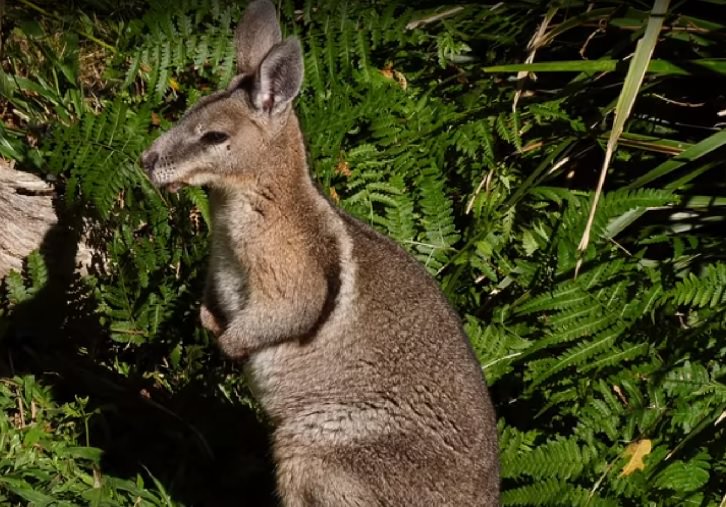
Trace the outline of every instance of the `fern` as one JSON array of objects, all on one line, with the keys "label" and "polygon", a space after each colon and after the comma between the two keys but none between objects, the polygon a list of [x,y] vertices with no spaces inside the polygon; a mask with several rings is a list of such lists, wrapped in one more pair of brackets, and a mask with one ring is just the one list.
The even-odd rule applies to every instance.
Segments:
[{"label": "fern", "polygon": [[444,182],[437,169],[433,166],[422,170],[418,182],[420,197],[418,201],[422,217],[422,224],[425,230],[420,237],[417,250],[419,259],[432,271],[439,269],[449,258],[453,250],[453,245],[459,240],[460,236],[454,222],[454,214],[452,204],[445,192]]},{"label": "fern", "polygon": [[70,203],[79,197],[93,204],[102,217],[107,217],[114,207],[123,200],[123,194],[126,189],[148,184],[137,164],[138,156],[146,146],[148,139],[146,133],[150,122],[151,116],[148,110],[133,111],[125,104],[118,99],[97,115],[88,113],[76,124],[66,129],[60,129],[53,132],[44,145],[44,150],[48,155],[47,166],[52,174],[68,174],[67,197]]},{"label": "fern", "polygon": [[684,280],[677,283],[667,296],[673,300],[677,305],[691,305],[697,307],[708,307],[713,308],[726,303],[726,264],[720,263],[709,265],[704,267],[702,276],[698,276],[692,272],[687,275]]},{"label": "fern", "polygon": [[549,479],[524,486],[513,488],[504,492],[502,496],[502,504],[507,505],[536,505],[586,506],[590,505],[607,507],[619,505],[614,501],[605,499],[593,494],[585,488],[579,487],[554,479]]},{"label": "fern", "polygon": [[214,79],[217,85],[223,84],[229,81],[235,72],[233,42],[229,36],[229,31],[239,16],[239,9],[231,6],[224,6],[217,0],[210,0],[200,3],[184,2],[180,5],[170,2],[159,2],[155,9],[144,18],[142,26],[136,28],[140,31],[148,31],[141,44],[131,56],[123,86],[131,86],[139,76],[144,82],[147,88],[154,91],[152,97],[157,104],[162,102],[169,90],[173,88],[173,82],[191,66],[198,75]]},{"label": "fern", "polygon": [[48,282],[48,269],[40,252],[36,250],[30,253],[26,260],[26,268],[22,274],[17,271],[13,270],[6,276],[5,281],[8,302],[13,306],[30,301],[45,287]]},{"label": "fern", "polygon": [[709,478],[708,465],[706,461],[697,460],[692,460],[686,463],[680,460],[676,460],[667,466],[656,478],[655,485],[661,488],[681,492],[695,492],[702,488],[707,482]]},{"label": "fern", "polygon": [[502,474],[504,478],[528,475],[535,478],[556,477],[566,480],[580,475],[591,458],[586,450],[581,449],[574,440],[561,438],[538,446],[527,453],[521,453],[515,461],[502,464]]}]

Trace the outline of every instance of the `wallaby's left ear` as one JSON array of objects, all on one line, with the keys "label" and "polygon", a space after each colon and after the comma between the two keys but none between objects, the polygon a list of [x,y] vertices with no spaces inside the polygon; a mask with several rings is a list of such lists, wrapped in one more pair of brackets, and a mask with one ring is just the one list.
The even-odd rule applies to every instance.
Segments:
[{"label": "wallaby's left ear", "polygon": [[277,20],[274,4],[269,0],[255,0],[248,5],[236,29],[235,36],[235,42],[237,54],[237,74],[249,74],[255,71],[270,49],[282,40],[281,30]]},{"label": "wallaby's left ear", "polygon": [[272,47],[259,66],[257,73],[257,81],[252,97],[254,105],[260,110],[273,114],[283,111],[286,107],[298,94],[302,83],[304,68],[301,45],[298,39],[294,37],[290,37]]}]

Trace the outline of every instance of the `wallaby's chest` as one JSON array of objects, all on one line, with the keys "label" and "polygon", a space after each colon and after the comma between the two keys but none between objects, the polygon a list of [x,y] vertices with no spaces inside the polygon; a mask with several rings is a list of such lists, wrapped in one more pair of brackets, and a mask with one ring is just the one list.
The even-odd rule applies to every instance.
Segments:
[{"label": "wallaby's chest", "polygon": [[210,196],[210,209],[212,217],[212,230],[208,273],[207,290],[213,295],[218,310],[222,312],[225,320],[230,321],[234,316],[245,304],[248,294],[248,280],[250,267],[244,261],[244,236],[249,228],[250,213],[249,206],[244,199],[232,199],[228,196],[213,191]]},{"label": "wallaby's chest", "polygon": [[243,265],[235,258],[229,247],[225,242],[213,239],[210,260],[208,282],[211,286],[207,288],[213,295],[218,308],[223,314],[225,320],[229,322],[244,305],[246,296],[247,275]]}]

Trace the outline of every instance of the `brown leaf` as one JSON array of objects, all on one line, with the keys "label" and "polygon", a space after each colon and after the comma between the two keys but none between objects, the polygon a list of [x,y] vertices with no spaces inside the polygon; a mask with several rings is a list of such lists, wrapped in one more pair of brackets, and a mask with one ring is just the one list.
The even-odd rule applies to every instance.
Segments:
[{"label": "brown leaf", "polygon": [[340,200],[339,196],[336,191],[334,187],[330,186],[332,187],[329,187],[329,196],[330,194],[332,200],[337,204],[339,204]]},{"label": "brown leaf", "polygon": [[384,77],[388,79],[395,80],[399,85],[402,89],[407,90],[407,80],[404,74],[394,69],[393,68],[391,63],[389,62],[381,69],[379,71]]},{"label": "brown leaf", "polygon": [[648,439],[643,439],[630,443],[625,450],[625,455],[630,456],[630,459],[623,469],[620,475],[622,476],[626,476],[630,475],[637,470],[645,470],[645,464],[642,459],[652,451],[652,442]]},{"label": "brown leaf", "polygon": [[352,174],[348,163],[344,160],[340,160],[340,161],[336,166],[335,170],[337,173],[342,175],[346,177],[350,177]]}]

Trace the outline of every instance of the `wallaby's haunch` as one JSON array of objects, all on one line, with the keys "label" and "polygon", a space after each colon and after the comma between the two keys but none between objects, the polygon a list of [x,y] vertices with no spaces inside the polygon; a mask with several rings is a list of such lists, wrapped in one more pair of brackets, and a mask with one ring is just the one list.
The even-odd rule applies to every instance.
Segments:
[{"label": "wallaby's haunch", "polygon": [[291,102],[299,92],[303,76],[301,45],[294,37],[282,41],[272,2],[257,0],[248,7],[235,33],[238,74],[227,88],[202,99],[142,155],[142,163],[154,184],[174,190],[181,185],[209,185],[213,219],[210,268],[201,314],[203,325],[217,335],[220,348],[232,358],[248,358],[247,369],[256,395],[276,426],[273,442],[279,495],[285,506],[453,506],[496,505],[498,501],[498,464],[495,419],[481,370],[462,331],[460,321],[426,271],[393,242],[337,208],[319,193],[309,174],[302,136]]}]

